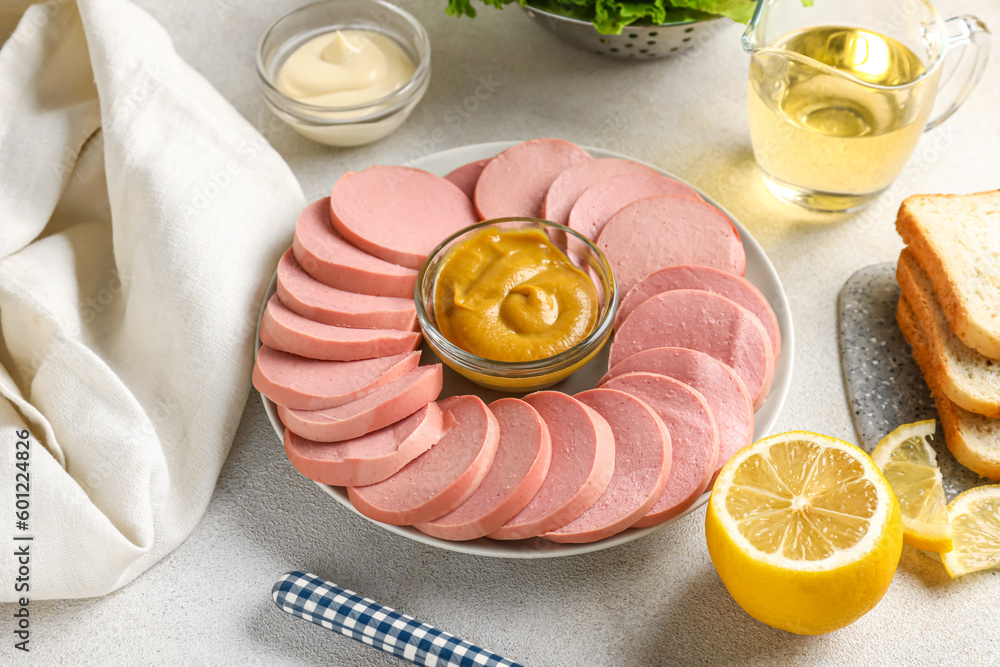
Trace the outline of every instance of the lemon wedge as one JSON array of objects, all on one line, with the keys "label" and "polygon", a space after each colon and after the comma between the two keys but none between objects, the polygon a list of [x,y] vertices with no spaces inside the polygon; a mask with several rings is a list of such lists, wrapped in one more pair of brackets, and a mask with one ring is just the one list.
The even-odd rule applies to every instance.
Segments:
[{"label": "lemon wedge", "polygon": [[948,507],[948,513],[951,523],[954,547],[952,551],[942,554],[942,560],[949,575],[953,578],[976,571],[993,568],[1000,568],[1000,485],[988,485],[970,489],[956,496]]},{"label": "lemon wedge", "polygon": [[872,454],[873,459],[888,481],[899,502],[903,521],[904,532],[903,537],[904,543],[917,548],[940,553],[952,550],[951,531],[941,472],[937,465],[935,451],[928,441],[933,435],[937,426],[934,419],[899,426],[879,442]]},{"label": "lemon wedge", "polygon": [[706,516],[706,536],[709,553],[720,577],[737,603],[753,617],[774,627],[801,634],[823,634],[848,625],[872,609],[883,596],[892,579],[901,554],[903,528],[898,502],[882,474],[863,450],[842,440],[804,431],[795,431],[767,437],[737,452],[722,469],[714,486]]}]

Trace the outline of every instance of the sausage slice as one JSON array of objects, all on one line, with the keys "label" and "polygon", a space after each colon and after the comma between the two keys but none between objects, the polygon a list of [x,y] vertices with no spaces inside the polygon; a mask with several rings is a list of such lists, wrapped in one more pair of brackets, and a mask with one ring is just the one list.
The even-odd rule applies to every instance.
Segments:
[{"label": "sausage slice", "polygon": [[599,388],[579,393],[575,397],[595,410],[607,420],[615,436],[615,456],[614,473],[608,486],[600,498],[577,518],[559,529],[543,534],[546,539],[562,543],[587,543],[608,537],[629,528],[646,514],[661,496],[668,479],[671,463],[671,445],[670,436],[661,418],[643,401],[629,394],[613,389]]},{"label": "sausage slice", "polygon": [[599,234],[595,244],[607,255],[617,279],[620,293],[625,294],[644,277],[667,266],[684,265],[704,265],[744,276],[746,263],[745,252],[741,241],[729,219],[719,210],[703,201],[669,195],[660,195],[634,201],[613,214]]},{"label": "sausage slice", "polygon": [[547,191],[556,178],[565,170],[578,164],[593,159],[583,149],[570,142],[558,139],[543,138],[522,142],[502,152],[487,164],[477,182],[474,198],[476,208],[482,219],[506,217],[538,217]]},{"label": "sausage slice", "polygon": [[719,430],[719,453],[714,476],[735,452],[752,442],[754,433],[754,415],[751,398],[743,382],[732,368],[705,353],[685,348],[665,347],[645,350],[629,357],[614,366],[597,385],[602,386],[610,378],[632,372],[647,372],[671,377],[691,387],[703,396],[711,409]]},{"label": "sausage slice", "polygon": [[662,420],[670,434],[672,454],[669,476],[663,492],[647,513],[635,523],[636,528],[657,525],[679,514],[690,506],[706,489],[715,471],[719,442],[718,429],[710,408],[702,395],[690,387],[672,378],[650,373],[629,373],[610,379],[602,388],[619,390],[639,398],[652,408]]},{"label": "sausage slice", "polygon": [[613,177],[595,184],[583,192],[572,208],[568,218],[568,225],[590,239],[595,240],[610,218],[625,206],[636,201],[658,195],[670,195],[702,201],[697,192],[687,185],[658,173],[630,173]]},{"label": "sausage slice", "polygon": [[416,328],[416,312],[413,298],[375,296],[348,292],[323,284],[305,272],[295,258],[290,248],[280,259],[277,270],[277,293],[282,303],[295,313],[323,324],[348,327],[412,330]]},{"label": "sausage slice", "polygon": [[497,419],[499,426],[499,442],[496,455],[485,478],[472,496],[454,511],[432,522],[416,524],[415,528],[435,537],[451,540],[468,540],[482,537],[496,530],[523,509],[536,494],[548,473],[551,457],[551,442],[548,429],[538,412],[527,403],[517,398],[502,398],[487,406]]},{"label": "sausage slice", "polygon": [[400,378],[357,400],[337,407],[310,411],[292,409],[279,405],[278,412],[282,422],[294,433],[304,438],[321,442],[336,442],[358,437],[387,426],[410,415],[438,397],[442,387],[442,369],[440,363],[430,366],[420,366]]},{"label": "sausage slice", "polygon": [[645,277],[624,296],[616,316],[615,329],[620,326],[636,306],[651,297],[663,292],[678,289],[700,289],[724,296],[747,309],[759,318],[770,338],[775,359],[779,357],[781,344],[779,326],[775,315],[765,296],[751,283],[746,278],[711,267],[692,265],[666,267]]},{"label": "sausage slice", "polygon": [[362,329],[322,324],[292,312],[274,294],[268,302],[261,320],[260,329],[261,342],[272,348],[311,359],[346,361],[396,355],[416,349],[420,345],[421,333],[388,329]]},{"label": "sausage slice", "polygon": [[394,474],[441,439],[455,423],[450,413],[444,413],[436,402],[430,402],[412,415],[374,432],[349,440],[333,443],[322,443],[303,438],[285,428],[284,441],[285,452],[293,466],[306,477],[320,483],[337,486],[363,486],[383,481]]},{"label": "sausage slice", "polygon": [[331,193],[331,217],[333,225],[344,238],[368,253],[391,263],[418,270],[432,248],[451,234],[478,221],[474,208],[468,197],[450,181],[422,170],[407,167],[375,165],[360,172],[346,172],[334,186]]},{"label": "sausage slice", "polygon": [[553,182],[546,194],[540,213],[542,218],[564,225],[568,225],[570,212],[576,202],[588,188],[612,177],[630,173],[642,173],[652,175],[661,175],[656,170],[636,162],[617,158],[599,158],[582,162],[562,172]]},{"label": "sausage slice", "polygon": [[474,197],[476,184],[485,166],[489,163],[490,159],[485,159],[463,165],[447,174],[444,178],[458,187],[471,201]]},{"label": "sausage slice", "polygon": [[571,396],[556,391],[542,391],[527,395],[524,399],[540,413],[549,430],[552,447],[552,458],[548,474],[538,492],[525,508],[500,528],[488,536],[497,539],[511,540],[532,537],[557,529],[575,519],[594,503],[606,489],[613,473],[615,454],[614,436],[607,421],[591,408]]},{"label": "sausage slice", "polygon": [[386,480],[372,485],[348,488],[348,497],[356,509],[367,517],[392,525],[405,525],[431,521],[451,512],[463,504],[476,490],[486,475],[496,452],[499,438],[499,427],[496,419],[484,403],[477,396],[467,395],[451,397],[440,402],[441,409],[452,414],[456,424],[435,445]]},{"label": "sausage slice", "polygon": [[609,368],[613,367],[628,357],[644,350],[657,347],[683,347],[704,352],[733,368],[743,381],[753,400],[754,410],[762,405],[770,388],[774,370],[774,357],[767,334],[758,318],[746,309],[727,298],[706,291],[682,289],[661,293],[645,301],[634,309],[613,338],[609,359]]},{"label": "sausage slice", "polygon": [[293,243],[293,252],[297,261],[307,273],[322,283],[344,291],[381,296],[413,298],[417,272],[413,269],[392,264],[367,253],[347,241],[333,228],[330,216],[330,198],[326,197],[310,204],[298,218]]},{"label": "sausage slice", "polygon": [[265,345],[259,350],[251,377],[255,388],[277,404],[292,408],[306,410],[316,410],[334,407],[353,401],[402,376],[417,367],[421,353],[417,351],[386,357],[353,361],[328,361],[311,359],[273,349]]}]

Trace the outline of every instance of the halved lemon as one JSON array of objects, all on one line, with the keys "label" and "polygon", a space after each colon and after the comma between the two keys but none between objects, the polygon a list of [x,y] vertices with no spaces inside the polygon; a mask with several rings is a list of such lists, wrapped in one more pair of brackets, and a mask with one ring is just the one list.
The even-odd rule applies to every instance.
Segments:
[{"label": "halved lemon", "polygon": [[899,426],[879,442],[872,454],[873,459],[888,481],[899,502],[903,521],[904,532],[903,537],[904,543],[920,549],[941,553],[952,550],[951,531],[941,472],[937,464],[935,451],[928,441],[934,434],[936,426],[934,419]]},{"label": "halved lemon", "polygon": [[715,484],[706,514],[706,535],[709,553],[723,582],[737,603],[753,617],[774,627],[801,634],[822,634],[844,627],[871,610],[883,596],[894,575],[902,549],[902,523],[898,502],[880,471],[865,451],[840,439],[797,430],[765,438],[737,452],[723,468]]},{"label": "halved lemon", "polygon": [[988,485],[970,489],[956,496],[947,508],[952,528],[953,550],[942,555],[942,560],[949,575],[953,578],[976,571],[1000,567],[1000,485]]}]

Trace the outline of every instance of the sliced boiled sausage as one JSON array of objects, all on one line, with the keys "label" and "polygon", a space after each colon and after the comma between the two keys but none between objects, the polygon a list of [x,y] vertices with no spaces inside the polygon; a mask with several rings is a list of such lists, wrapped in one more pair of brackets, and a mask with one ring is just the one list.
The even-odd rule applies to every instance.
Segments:
[{"label": "sliced boiled sausage", "polygon": [[562,172],[582,162],[593,159],[583,149],[570,142],[558,139],[544,138],[522,142],[504,151],[490,161],[483,170],[477,182],[474,198],[476,208],[483,219],[506,217],[538,217],[546,194],[550,186]]},{"label": "sliced boiled sausage", "polygon": [[474,198],[476,184],[484,168],[490,161],[490,159],[485,159],[466,164],[448,173],[444,178],[454,184],[471,200]]},{"label": "sliced boiled sausage", "polygon": [[684,265],[706,265],[738,275],[745,274],[746,258],[742,243],[729,219],[719,210],[703,201],[669,195],[660,195],[639,200],[625,206],[610,218],[598,236],[596,244],[607,256],[617,279],[620,293],[625,294],[644,277],[667,266]]},{"label": "sliced boiled sausage", "polygon": [[745,278],[712,267],[693,265],[667,267],[648,275],[632,288],[623,298],[616,317],[615,329],[621,325],[635,307],[652,296],[664,292],[677,289],[700,289],[721,295],[744,307],[758,317],[766,330],[776,359],[780,353],[780,331],[776,317],[766,297],[751,283]]},{"label": "sliced boiled sausage", "polygon": [[497,419],[499,426],[499,442],[496,454],[486,476],[473,495],[454,511],[428,523],[418,523],[414,527],[429,535],[448,540],[469,540],[482,537],[496,530],[523,509],[538,491],[548,472],[551,458],[551,442],[547,426],[537,411],[524,401],[514,398],[502,398],[487,406]]},{"label": "sliced boiled sausage", "polygon": [[601,388],[616,389],[632,395],[646,403],[659,415],[670,434],[672,456],[669,476],[662,494],[645,515],[633,524],[636,528],[657,525],[676,516],[692,505],[706,489],[716,469],[719,439],[717,426],[710,408],[702,395],[687,385],[669,377],[650,373],[628,373],[611,379]]},{"label": "sliced boiled sausage", "polygon": [[381,296],[413,298],[417,272],[413,269],[392,264],[367,253],[348,242],[333,228],[330,216],[330,198],[326,197],[311,204],[300,215],[296,227],[293,244],[293,253],[300,266],[310,275],[326,285],[348,292]]},{"label": "sliced boiled sausage", "polygon": [[432,521],[457,509],[474,493],[486,475],[495,455],[499,438],[499,427],[496,419],[484,403],[476,396],[467,395],[451,397],[440,402],[441,409],[452,414],[456,424],[433,446],[386,480],[371,485],[348,488],[348,497],[356,509],[367,517],[387,524],[404,525]]},{"label": "sliced boiled sausage", "polygon": [[611,177],[592,186],[582,193],[571,209],[568,219],[568,226],[593,240],[597,237],[609,219],[622,208],[636,201],[658,195],[672,195],[702,201],[696,191],[686,184],[658,173],[630,173]]},{"label": "sliced boiled sausage", "polygon": [[425,258],[433,248],[451,234],[478,221],[473,205],[467,196],[450,181],[422,170],[407,167],[375,165],[360,172],[346,172],[334,186],[331,193],[331,216],[333,225],[343,237],[361,249],[388,262],[418,270]]},{"label": "sliced boiled sausage", "polygon": [[564,225],[568,224],[570,212],[576,202],[588,188],[612,177],[630,173],[642,173],[652,175],[661,175],[655,169],[633,161],[616,158],[600,158],[582,162],[562,172],[553,182],[546,194],[540,213],[542,218]]},{"label": "sliced boiled sausage", "polygon": [[614,472],[606,490],[596,502],[573,521],[556,530],[542,534],[547,540],[563,543],[588,543],[614,535],[630,527],[637,521],[644,517],[661,496],[667,482],[671,464],[671,442],[669,433],[660,417],[643,401],[629,394],[613,389],[599,388],[576,394],[576,398],[596,411],[608,421],[615,438],[615,457]]},{"label": "sliced boiled sausage", "polygon": [[316,410],[334,407],[353,401],[402,376],[418,366],[421,352],[415,351],[387,357],[353,361],[328,361],[311,359],[277,350],[265,345],[260,348],[255,362],[252,379],[255,388],[276,403],[286,407],[305,410]]},{"label": "sliced boiled sausage", "polygon": [[542,391],[525,396],[524,400],[537,410],[547,425],[551,437],[552,457],[548,474],[537,493],[524,509],[497,530],[488,535],[493,538],[507,540],[529,538],[557,529],[575,519],[593,504],[607,488],[614,469],[615,452],[614,437],[608,422],[590,407],[568,395],[553,391]]},{"label": "sliced boiled sausage", "polygon": [[600,386],[612,377],[633,372],[649,372],[673,378],[691,387],[703,396],[711,409],[719,430],[719,454],[713,478],[734,453],[753,441],[754,429],[754,415],[751,398],[742,381],[732,368],[705,353],[685,348],[667,347],[648,349],[628,357],[613,367],[598,384]]},{"label": "sliced boiled sausage", "polygon": [[288,250],[279,261],[277,272],[277,293],[282,303],[295,313],[320,323],[347,327],[413,330],[416,326],[416,312],[413,298],[375,296],[348,292],[323,284],[304,271],[295,259],[292,250]]},{"label": "sliced boiled sausage", "polygon": [[395,355],[414,350],[420,345],[421,333],[388,329],[363,329],[326,325],[301,316],[288,309],[275,294],[268,302],[260,323],[260,338],[264,344],[278,350],[313,359],[347,361]]},{"label": "sliced boiled sausage", "polygon": [[355,401],[332,408],[310,411],[291,409],[278,405],[278,414],[285,426],[301,437],[321,442],[336,442],[358,437],[379,429],[407,417],[438,397],[442,387],[442,369],[440,363],[430,366],[420,366],[398,379]]},{"label": "sliced boiled sausage", "polygon": [[615,334],[609,356],[609,369],[634,354],[654,347],[685,347],[706,353],[731,367],[741,378],[753,400],[754,410],[762,405],[770,388],[774,370],[774,357],[769,339],[760,320],[749,311],[731,300],[708,291],[683,289],[661,293],[639,304]]},{"label": "sliced boiled sausage", "polygon": [[294,467],[304,476],[323,484],[338,486],[364,486],[385,480],[436,444],[455,423],[451,413],[444,413],[436,402],[431,402],[410,416],[374,432],[342,442],[322,443],[303,438],[285,428],[284,443],[286,455]]}]

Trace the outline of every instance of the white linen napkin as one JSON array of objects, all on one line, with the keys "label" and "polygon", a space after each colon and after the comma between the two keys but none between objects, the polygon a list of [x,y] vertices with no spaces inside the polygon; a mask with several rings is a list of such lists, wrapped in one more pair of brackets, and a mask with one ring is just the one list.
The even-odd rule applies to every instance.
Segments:
[{"label": "white linen napkin", "polygon": [[[264,139],[199,75],[178,57],[167,34],[151,17],[125,0],[57,0],[29,8],[0,52],[0,451],[0,549],[30,546],[30,590],[14,590],[16,560],[0,558],[0,600],[86,597],[105,594],[131,581],[180,544],[201,519],[230,446],[249,388],[254,326],[264,289],[305,200],[291,171]],[[30,488],[27,511],[17,508],[16,476],[27,469]]]}]

